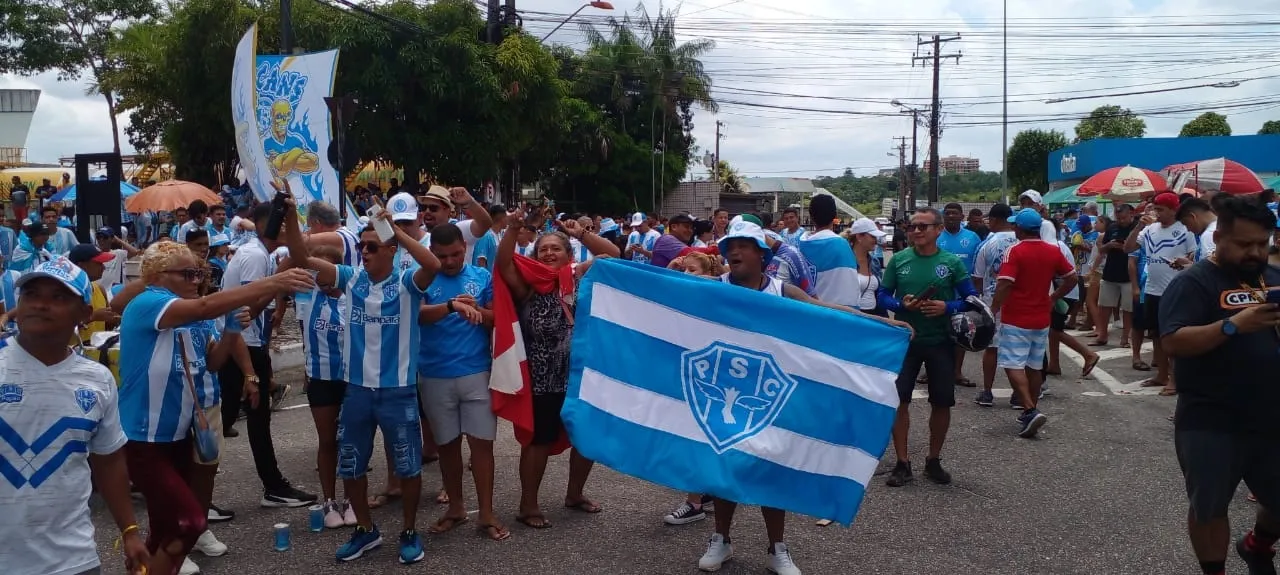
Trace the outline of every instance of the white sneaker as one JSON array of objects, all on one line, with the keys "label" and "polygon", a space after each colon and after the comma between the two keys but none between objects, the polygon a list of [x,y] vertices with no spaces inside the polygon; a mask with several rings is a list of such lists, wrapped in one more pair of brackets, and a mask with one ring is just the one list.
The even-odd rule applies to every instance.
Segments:
[{"label": "white sneaker", "polygon": [[801,571],[793,562],[788,549],[785,543],[779,542],[774,545],[773,552],[769,557],[769,562],[767,568],[768,572],[780,575],[801,575]]},{"label": "white sneaker", "polygon": [[191,560],[190,557],[186,557],[179,571],[179,575],[196,575],[200,573],[200,569],[198,565]]},{"label": "white sneaker", "polygon": [[732,548],[731,544],[727,543],[722,535],[717,533],[712,535],[708,544],[707,550],[699,560],[698,564],[698,568],[703,571],[711,572],[719,570],[725,562],[731,559],[732,555]]},{"label": "white sneaker", "polygon": [[343,521],[345,526],[354,526],[358,524],[358,521],[354,512],[354,509],[349,500],[344,500],[343,504],[345,508],[343,515]]},{"label": "white sneaker", "polygon": [[341,509],[341,505],[332,500],[328,500],[323,504],[324,522],[324,526],[329,529],[334,529],[342,527],[345,525]]},{"label": "white sneaker", "polygon": [[228,550],[227,546],[218,540],[210,530],[206,530],[199,537],[193,549],[209,557],[216,557],[224,555]]}]

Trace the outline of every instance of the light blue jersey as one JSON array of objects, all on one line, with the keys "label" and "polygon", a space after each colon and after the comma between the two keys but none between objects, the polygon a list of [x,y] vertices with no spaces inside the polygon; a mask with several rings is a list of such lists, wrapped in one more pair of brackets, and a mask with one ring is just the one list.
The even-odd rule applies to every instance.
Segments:
[{"label": "light blue jersey", "polygon": [[6,226],[0,226],[0,256],[4,261],[8,261],[12,257],[14,250],[17,246],[17,236],[13,229]]},{"label": "light blue jersey", "polygon": [[306,374],[309,378],[332,381],[341,381],[345,379],[343,357],[344,336],[346,331],[346,322],[343,311],[347,298],[345,293],[336,298],[331,297],[316,286],[309,294],[310,302],[306,312],[306,323],[304,327],[304,345],[306,349]]},{"label": "light blue jersey", "polygon": [[778,234],[784,243],[798,247],[802,237],[806,231],[802,227],[798,227],[793,233],[785,229],[781,230]]},{"label": "light blue jersey", "polygon": [[941,249],[959,257],[964,264],[966,270],[972,272],[974,268],[975,258],[979,247],[982,242],[978,235],[974,232],[962,227],[959,231],[953,234],[944,228],[937,238],[937,246]]},{"label": "light blue jersey", "polygon": [[180,441],[188,436],[192,423],[194,400],[186,385],[179,342],[185,342],[188,365],[203,406],[210,407],[217,403],[217,380],[207,368],[207,350],[214,327],[209,322],[197,322],[174,328],[158,329],[158,325],[167,308],[180,298],[174,293],[159,287],[149,287],[126,306],[121,322],[120,357],[120,413],[122,425],[129,440],[156,443]]},{"label": "light blue jersey", "polygon": [[859,300],[857,261],[849,242],[830,230],[821,230],[802,237],[798,243],[801,252],[816,269],[816,283],[814,290],[818,298],[824,301],[858,308]]},{"label": "light blue jersey", "polygon": [[496,257],[498,242],[498,238],[492,231],[488,231],[479,239],[474,247],[470,264],[491,271],[493,267]]},{"label": "light blue jersey", "polygon": [[177,242],[182,243],[186,243],[186,237],[188,233],[197,229],[203,229],[211,238],[214,234],[213,223],[211,219],[206,218],[203,225],[197,224],[194,219],[188,221],[174,231],[174,235],[173,239]]},{"label": "light blue jersey", "polygon": [[15,282],[23,273],[13,270],[6,270],[0,274],[0,301],[2,301],[5,311],[12,312],[15,308],[17,304],[18,294]]},{"label": "light blue jersey", "polygon": [[[434,323],[421,325],[421,344],[418,357],[420,374],[429,378],[456,378],[488,371],[491,365],[490,336],[489,329],[482,325],[474,325],[458,314],[452,313]],[[484,307],[492,302],[492,274],[481,267],[467,265],[455,276],[449,276],[442,273],[436,275],[427,291],[426,304],[443,304],[456,297],[466,293],[474,298],[478,307]]]},{"label": "light blue jersey", "polygon": [[342,265],[338,269],[338,284],[347,296],[346,308],[347,328],[343,356],[353,360],[346,362],[346,381],[353,385],[372,388],[388,388],[403,387],[416,384],[416,378],[420,331],[417,324],[418,312],[425,293],[413,283],[413,274],[396,269],[382,281],[374,283],[365,270]]}]

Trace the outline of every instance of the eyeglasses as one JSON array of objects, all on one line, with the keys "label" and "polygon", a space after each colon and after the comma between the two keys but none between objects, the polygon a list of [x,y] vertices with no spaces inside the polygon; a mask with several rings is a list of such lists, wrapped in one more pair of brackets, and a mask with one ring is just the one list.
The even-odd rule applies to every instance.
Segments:
[{"label": "eyeglasses", "polygon": [[182,276],[187,282],[196,283],[204,280],[206,273],[203,269],[193,268],[184,268],[186,269],[172,270],[165,270],[161,273],[172,274],[177,274]]},{"label": "eyeglasses", "polygon": [[445,210],[445,207],[438,204],[430,203],[422,204],[422,208],[429,212],[434,213]]},{"label": "eyeglasses", "polygon": [[929,230],[931,228],[935,227],[940,224],[909,224],[905,227],[910,231],[917,231],[921,232]]}]

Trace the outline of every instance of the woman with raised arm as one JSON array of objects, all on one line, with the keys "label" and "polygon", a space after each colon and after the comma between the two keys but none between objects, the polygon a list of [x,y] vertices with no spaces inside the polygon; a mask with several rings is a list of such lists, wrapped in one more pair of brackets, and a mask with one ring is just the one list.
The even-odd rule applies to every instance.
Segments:
[{"label": "woman with raised arm", "polygon": [[[563,451],[569,445],[560,414],[566,396],[569,372],[569,345],[572,334],[575,284],[571,263],[570,236],[579,240],[596,258],[620,256],[616,245],[582,228],[573,220],[562,222],[564,232],[553,232],[542,236],[535,242],[533,259],[515,254],[518,231],[526,224],[540,227],[547,214],[542,213],[526,222],[525,213],[521,210],[509,217],[508,230],[498,248],[496,267],[499,281],[495,282],[495,313],[502,308],[499,297],[506,296],[517,310],[528,362],[533,405],[533,428],[531,437],[523,437],[520,463],[521,499],[517,521],[532,528],[541,529],[552,526],[538,506],[538,494],[549,456]],[[599,513],[601,508],[582,494],[593,463],[574,450],[571,454],[569,480],[564,503],[566,508],[587,513]]]}]

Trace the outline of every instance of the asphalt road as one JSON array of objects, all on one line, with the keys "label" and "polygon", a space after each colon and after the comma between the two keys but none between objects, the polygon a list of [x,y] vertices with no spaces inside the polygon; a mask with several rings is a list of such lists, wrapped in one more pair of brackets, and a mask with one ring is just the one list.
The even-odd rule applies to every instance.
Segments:
[{"label": "asphalt road", "polygon": [[[920,478],[926,437],[924,401],[913,401],[912,457],[917,467],[917,482],[902,488],[888,488],[876,477],[853,527],[815,526],[815,518],[790,515],[786,539],[804,573],[951,574],[1193,574],[1199,571],[1186,539],[1184,493],[1172,445],[1172,399],[1146,394],[1135,384],[1148,375],[1131,370],[1127,349],[1107,348],[1097,376],[1079,381],[1079,363],[1066,354],[1062,365],[1068,376],[1051,379],[1052,394],[1040,406],[1051,419],[1037,440],[1018,439],[1004,376],[998,376],[996,408],[973,405],[974,390],[961,388],[942,462],[955,476],[952,486],[936,486]],[[213,526],[215,534],[231,548],[223,558],[194,557],[207,574],[259,575],[397,572],[539,574],[692,574],[712,529],[712,520],[671,528],[661,519],[684,495],[598,467],[588,485],[588,495],[605,508],[602,514],[588,515],[561,508],[568,463],[563,455],[551,462],[541,500],[554,528],[536,531],[513,523],[518,498],[517,445],[506,426],[500,432],[496,503],[514,536],[498,543],[479,537],[472,522],[446,534],[428,536],[427,561],[407,568],[396,563],[392,534],[399,530],[399,504],[374,512],[388,543],[356,563],[336,564],[332,553],[348,536],[344,530],[308,533],[306,510],[258,509],[260,490],[244,434],[228,441],[214,501],[239,513],[234,521]],[[306,407],[275,413],[273,428],[282,469],[297,484],[316,491],[313,427]],[[758,512],[740,509],[734,533],[736,557],[720,571],[730,575],[765,572],[767,542]],[[105,574],[123,572],[111,543],[117,532],[104,511],[94,511]],[[424,469],[425,488],[418,526],[423,531],[443,510],[431,495],[441,486],[437,466]],[[1252,524],[1252,508],[1242,487],[1231,509],[1236,537]],[[281,553],[272,550],[271,526],[279,521],[293,524],[293,550]],[[972,353],[966,362],[965,375],[980,382],[980,358]],[[382,485],[385,469],[379,455],[371,481],[374,487]],[[287,372],[278,375],[300,389],[301,373]],[[1231,558],[1229,573],[1245,573],[1243,565]],[[891,454],[882,461],[882,474],[894,464]],[[298,406],[303,400],[297,396],[286,403]]]}]

